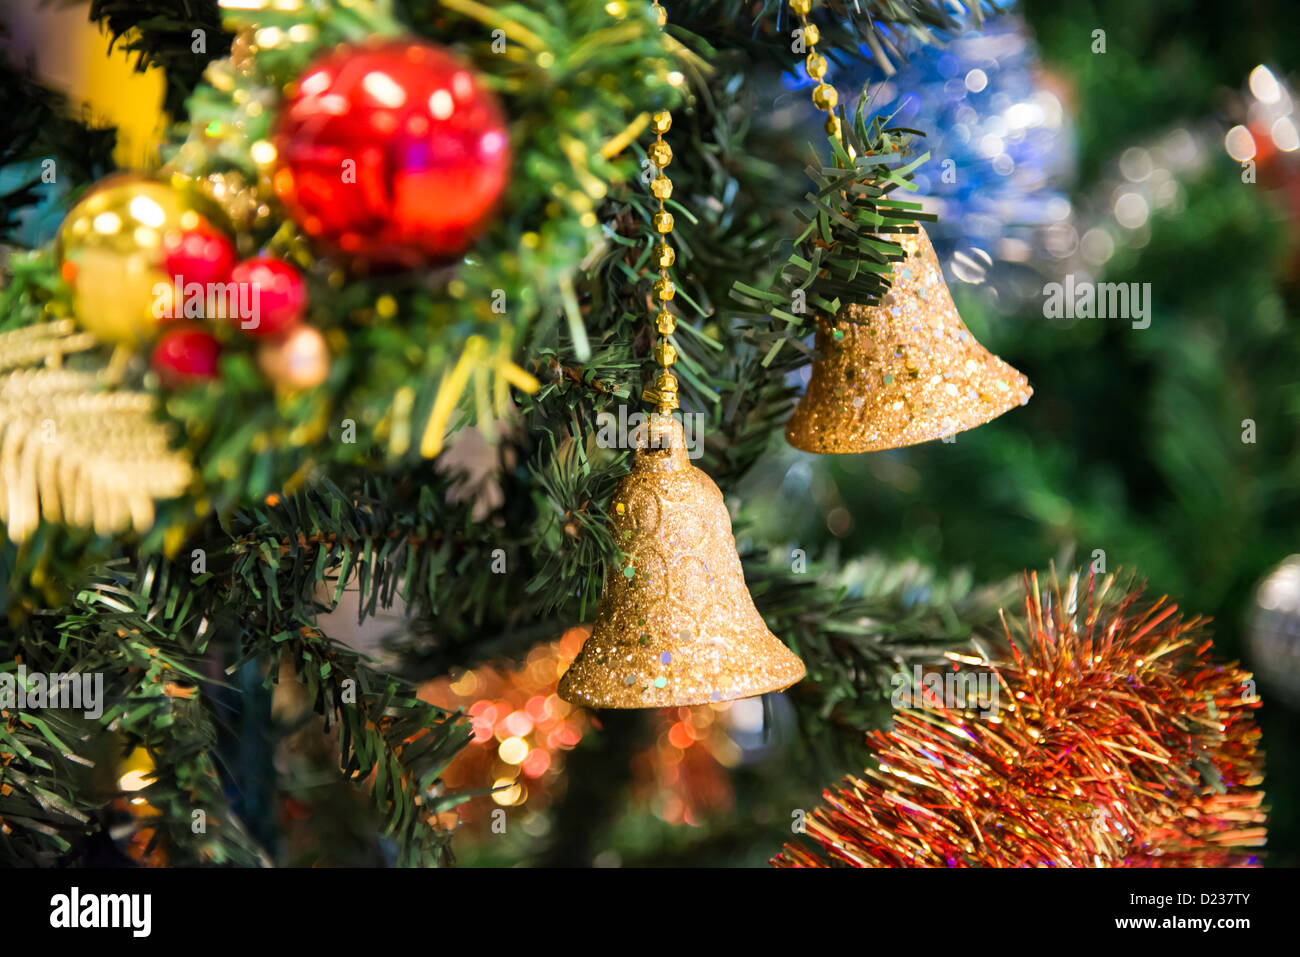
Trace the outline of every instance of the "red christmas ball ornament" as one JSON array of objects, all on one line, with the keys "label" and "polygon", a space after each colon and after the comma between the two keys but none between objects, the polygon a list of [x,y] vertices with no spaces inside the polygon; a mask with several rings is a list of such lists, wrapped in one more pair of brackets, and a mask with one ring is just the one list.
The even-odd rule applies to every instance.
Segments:
[{"label": "red christmas ball ornament", "polygon": [[192,283],[205,285],[226,282],[236,261],[236,253],[234,245],[228,237],[205,222],[196,228],[168,233],[163,239],[164,265],[168,279],[173,281],[179,276],[183,287]]},{"label": "red christmas ball ornament", "polygon": [[247,302],[251,307],[251,316],[231,316],[243,332],[253,337],[268,337],[282,332],[300,320],[307,306],[307,293],[305,284],[299,271],[287,262],[274,257],[263,256],[242,261],[234,266],[230,273],[230,281],[240,292],[241,302]]},{"label": "red christmas ball ornament", "polygon": [[174,388],[218,377],[219,342],[210,333],[198,328],[186,326],[168,331],[156,343],[151,360],[152,367],[167,388]]},{"label": "red christmas ball ornament", "polygon": [[378,266],[414,266],[433,260],[453,258],[463,252],[484,227],[509,177],[509,147],[503,115],[495,97],[481,86],[470,66],[446,51],[424,42],[388,41],[375,45],[338,49],[313,62],[295,84],[277,121],[275,191],[304,231],[339,252]]}]

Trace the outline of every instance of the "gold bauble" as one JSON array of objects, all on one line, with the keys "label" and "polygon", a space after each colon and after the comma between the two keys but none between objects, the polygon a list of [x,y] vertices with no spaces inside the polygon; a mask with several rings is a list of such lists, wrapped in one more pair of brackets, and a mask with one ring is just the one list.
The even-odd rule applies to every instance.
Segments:
[{"label": "gold bauble", "polygon": [[804,664],[768,630],[746,587],[726,505],[716,483],[689,462],[681,422],[657,414],[640,434],[633,468],[616,489],[611,504],[611,529],[625,560],[608,572],[592,633],[559,684],[558,695],[568,702],[599,708],[629,708],[683,706],[730,700],[783,690],[804,677]]},{"label": "gold bauble", "polygon": [[137,344],[153,336],[159,322],[154,316],[154,286],[171,282],[165,271],[165,240],[173,232],[199,227],[203,219],[178,189],[136,174],[116,174],[97,183],[71,210],[59,230],[58,248],[63,276],[74,292],[74,312],[81,326],[102,341],[115,344]]},{"label": "gold bauble", "polygon": [[941,266],[925,231],[897,237],[908,257],[894,266],[894,285],[878,306],[845,305],[834,321],[821,323],[815,340],[820,357],[813,365],[808,387],[786,426],[786,438],[795,448],[816,453],[857,453],[896,448],[945,437],[980,425],[1029,400],[1032,391],[1025,376],[983,348],[962,323],[942,275]]},{"label": "gold bauble", "polygon": [[264,374],[278,387],[290,390],[308,389],[320,385],[327,377],[331,365],[328,347],[322,334],[312,326],[296,325],[279,337],[262,343],[258,351],[258,363]]}]

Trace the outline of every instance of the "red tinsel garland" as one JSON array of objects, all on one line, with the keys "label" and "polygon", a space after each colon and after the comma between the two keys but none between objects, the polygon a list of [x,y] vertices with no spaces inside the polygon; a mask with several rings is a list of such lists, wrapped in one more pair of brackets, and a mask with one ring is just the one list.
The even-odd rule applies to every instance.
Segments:
[{"label": "red tinsel garland", "polygon": [[772,862],[775,866],[947,866],[1253,866],[1265,837],[1259,733],[1251,714],[1260,704],[1249,675],[1234,664],[1212,664],[1203,619],[1184,620],[1165,598],[1143,603],[1140,587],[1114,588],[1114,576],[1085,578],[1086,595],[1078,595],[1079,576],[1072,576],[1063,596],[1058,585],[1043,591],[1035,574],[1027,578],[1024,621],[1004,622],[1009,646],[987,672],[996,685],[1000,708],[943,708],[930,695],[925,709],[900,711],[892,730],[869,736],[879,766],[824,793],[826,805],[808,815],[805,839],[788,845]]}]

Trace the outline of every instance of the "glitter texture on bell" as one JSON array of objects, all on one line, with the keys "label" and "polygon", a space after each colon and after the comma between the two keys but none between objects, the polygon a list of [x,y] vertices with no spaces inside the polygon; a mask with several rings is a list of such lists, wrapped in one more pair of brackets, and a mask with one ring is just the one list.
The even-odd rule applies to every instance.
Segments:
[{"label": "glitter texture on bell", "polygon": [[655,414],[639,432],[634,467],[617,488],[611,502],[611,528],[625,560],[609,570],[592,633],[559,684],[558,695],[568,702],[598,708],[642,708],[692,705],[730,700],[783,690],[805,676],[803,663],[769,631],[748,593],[723,497],[715,483],[688,460],[682,424],[670,416]]},{"label": "glitter texture on bell", "polygon": [[815,341],[820,358],[813,365],[807,389],[786,426],[786,440],[797,449],[824,454],[869,452],[901,447],[941,438],[978,426],[1027,401],[1033,393],[1025,376],[983,348],[963,324],[947,287],[937,256],[924,230],[895,237],[908,257],[893,264],[894,284],[878,306],[846,305],[833,322],[820,324]]}]

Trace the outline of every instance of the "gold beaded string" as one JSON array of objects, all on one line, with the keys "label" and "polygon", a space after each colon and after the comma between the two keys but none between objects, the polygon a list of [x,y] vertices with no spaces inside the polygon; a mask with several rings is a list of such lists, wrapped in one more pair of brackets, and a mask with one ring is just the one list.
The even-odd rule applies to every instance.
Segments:
[{"label": "gold beaded string", "polygon": [[[657,413],[667,414],[678,408],[678,381],[670,370],[677,360],[677,352],[667,338],[675,332],[676,319],[666,306],[675,294],[675,287],[668,275],[668,269],[675,263],[675,251],[667,242],[674,225],[673,216],[665,209],[665,201],[672,195],[672,182],[664,173],[672,159],[672,150],[663,137],[671,129],[672,117],[667,109],[652,114],[650,124],[656,138],[647,151],[648,158],[658,171],[649,188],[658,201],[658,210],[652,218],[652,225],[660,237],[652,258],[659,271],[659,277],[654,284],[654,294],[659,303],[655,323],[659,337],[654,348],[654,357],[660,368],[652,383],[643,390],[642,397]],[[657,0],[652,0],[659,26],[664,27],[667,22],[667,12]]]},{"label": "gold beaded string", "polygon": [[828,66],[825,57],[816,52],[815,46],[821,40],[818,27],[808,21],[807,17],[812,8],[812,0],[789,0],[789,8],[799,19],[807,52],[805,60],[805,67],[809,76],[819,82],[812,92],[812,102],[817,109],[824,111],[828,114],[825,127],[827,134],[843,141],[840,119],[835,113],[838,98],[836,89],[824,81]]}]

